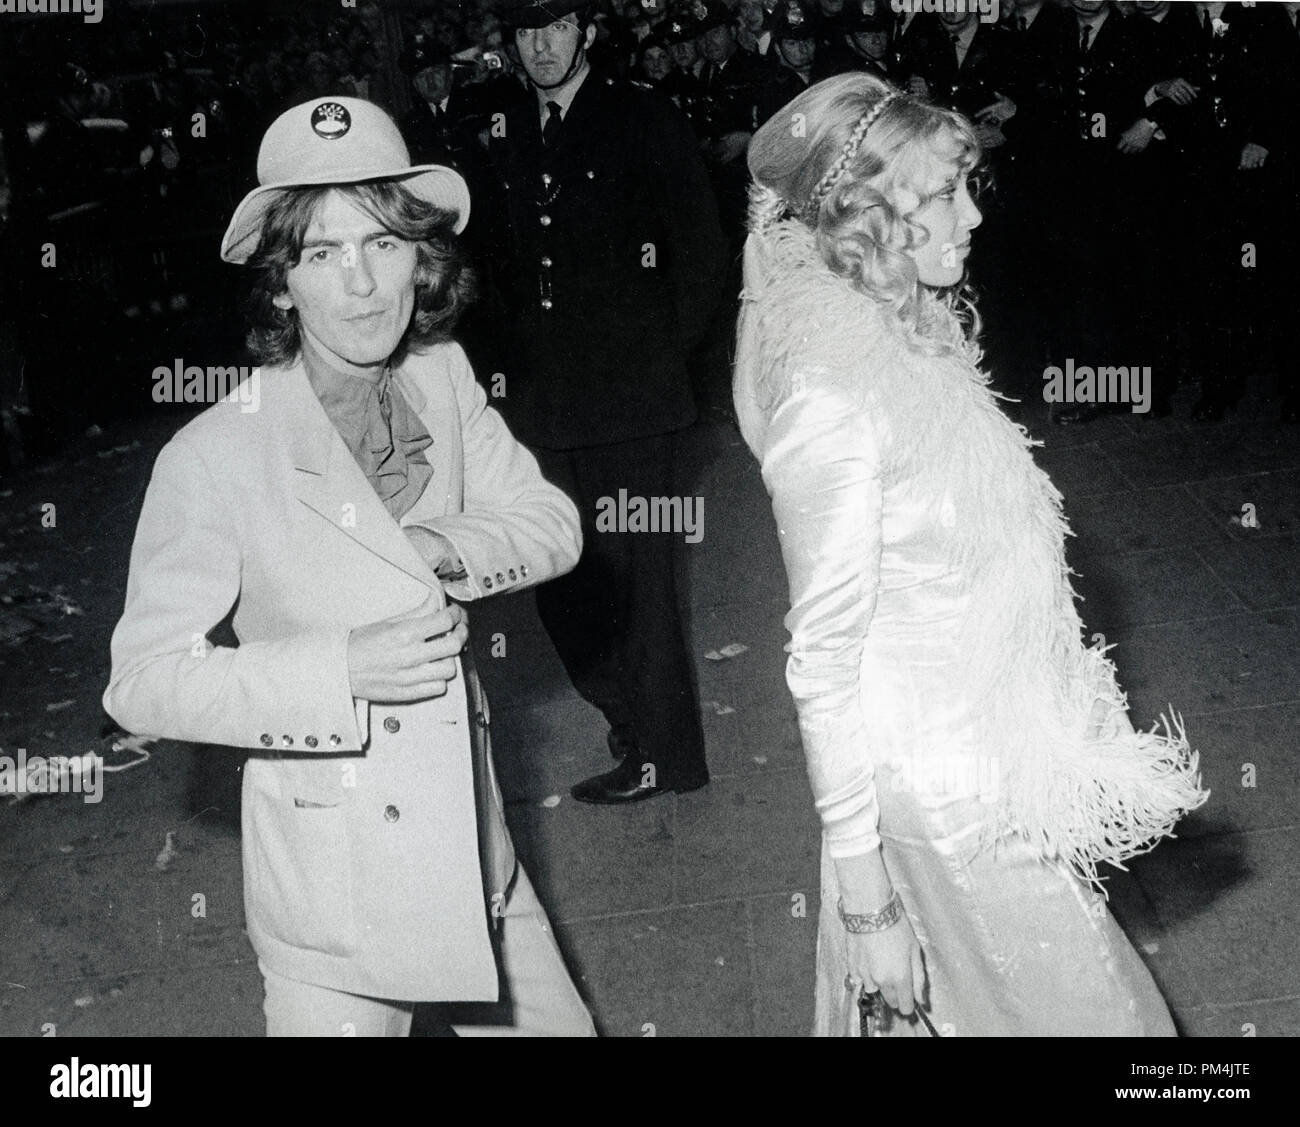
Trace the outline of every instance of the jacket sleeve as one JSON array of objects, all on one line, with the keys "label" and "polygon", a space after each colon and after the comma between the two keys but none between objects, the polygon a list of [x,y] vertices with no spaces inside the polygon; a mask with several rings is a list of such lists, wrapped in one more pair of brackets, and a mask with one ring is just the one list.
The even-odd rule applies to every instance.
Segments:
[{"label": "jacket sleeve", "polygon": [[819,387],[797,391],[777,408],[767,432],[762,463],[763,479],[772,498],[788,580],[791,608],[784,622],[790,634],[787,681],[796,705],[811,786],[832,858],[863,854],[878,846],[878,805],[860,697],[861,657],[875,608],[881,553],[882,488],[875,440],[860,408],[840,391]]},{"label": "jacket sleeve", "polygon": [[[497,411],[490,407],[462,349],[455,345],[448,367],[460,413],[464,453],[464,511],[423,521],[404,523],[404,528],[424,528],[449,540],[463,564],[466,578],[443,583],[448,594],[461,601],[533,586],[574,569],[582,550],[582,536],[576,507],[562,491],[545,480],[533,455],[515,439]],[[420,551],[422,539],[416,535],[411,541]]]},{"label": "jacket sleeve", "polygon": [[303,741],[308,734],[317,737],[319,753],[360,750],[364,739],[350,687],[347,669],[348,628],[339,627],[231,647],[213,647],[205,637],[227,614],[241,594],[240,526],[198,451],[180,435],[165,446],[156,461],[137,526],[130,559],[125,608],[111,641],[112,670],[103,701],[106,711],[127,731],[161,738],[244,747],[266,746],[264,734],[279,748],[288,735],[295,751],[312,751]]}]

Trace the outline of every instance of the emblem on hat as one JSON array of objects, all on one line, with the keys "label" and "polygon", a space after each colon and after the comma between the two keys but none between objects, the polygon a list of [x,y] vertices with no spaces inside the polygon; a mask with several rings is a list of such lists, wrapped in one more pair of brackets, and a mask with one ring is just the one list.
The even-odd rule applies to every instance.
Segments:
[{"label": "emblem on hat", "polygon": [[315,107],[311,115],[311,126],[316,134],[325,139],[339,139],[351,129],[351,115],[344,106],[336,102],[323,102]]},{"label": "emblem on hat", "polygon": [[695,0],[692,8],[692,12],[696,19],[702,21],[708,17],[709,12],[704,0]]},{"label": "emblem on hat", "polygon": [[795,0],[790,0],[786,9],[786,19],[787,23],[790,28],[799,28],[804,22],[804,13],[802,9]]}]

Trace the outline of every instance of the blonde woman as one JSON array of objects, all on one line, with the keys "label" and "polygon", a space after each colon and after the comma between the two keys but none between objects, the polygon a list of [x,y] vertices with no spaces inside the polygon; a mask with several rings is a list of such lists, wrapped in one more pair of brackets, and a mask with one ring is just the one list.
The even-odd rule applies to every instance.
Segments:
[{"label": "blonde woman", "polygon": [[1111,661],[1084,643],[1062,548],[1067,528],[1057,491],[1032,459],[1028,436],[1004,416],[979,367],[978,320],[960,285],[980,217],[968,181],[981,153],[970,123],[860,72],[833,78],[804,91],[755,134],[747,157],[754,180],[734,392],[743,435],[761,464],[779,530],[790,590],[788,683],[796,703],[814,798],[823,824],[822,901],[817,954],[816,1033],[857,1033],[858,996],[879,994],[884,1031],[907,1035],[1172,1035],[1174,1025],[1154,982],[1096,891],[1097,866],[1147,850],[1204,799],[1194,754],[1176,721],[1162,733],[1134,731]]}]

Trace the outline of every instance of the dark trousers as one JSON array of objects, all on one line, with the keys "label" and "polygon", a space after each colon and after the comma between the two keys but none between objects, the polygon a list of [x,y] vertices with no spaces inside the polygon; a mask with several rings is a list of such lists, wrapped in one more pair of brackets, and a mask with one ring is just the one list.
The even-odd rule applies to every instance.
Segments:
[{"label": "dark trousers", "polygon": [[643,763],[655,764],[657,785],[671,787],[707,779],[702,726],[677,596],[674,561],[682,532],[597,531],[596,519],[601,498],[618,499],[621,488],[631,497],[669,497],[675,495],[672,434],[568,451],[535,450],[545,477],[567,493],[579,510],[584,541],[583,553],[574,571],[541,586],[536,593],[539,615],[577,691],[603,712],[619,742],[633,744]]}]

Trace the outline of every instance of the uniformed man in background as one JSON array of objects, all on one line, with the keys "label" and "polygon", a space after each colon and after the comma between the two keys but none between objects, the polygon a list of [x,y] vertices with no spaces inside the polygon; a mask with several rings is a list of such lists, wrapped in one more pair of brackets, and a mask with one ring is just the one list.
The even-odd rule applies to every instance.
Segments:
[{"label": "uniformed man in background", "polygon": [[668,532],[606,531],[594,525],[601,498],[676,496],[673,437],[697,415],[685,358],[707,329],[719,295],[725,263],[716,205],[695,139],[684,117],[663,97],[598,76],[585,56],[596,32],[579,0],[517,0],[507,16],[536,98],[508,113],[504,129],[494,131],[488,152],[504,198],[504,215],[488,257],[499,315],[495,354],[488,369],[505,377],[498,407],[537,454],[545,474],[577,503],[586,537],[582,559],[572,574],[538,590],[538,612],[577,690],[606,716],[616,767],[572,788],[580,801],[615,804],[698,788],[708,781],[700,719],[674,579],[675,546],[683,539]]}]

